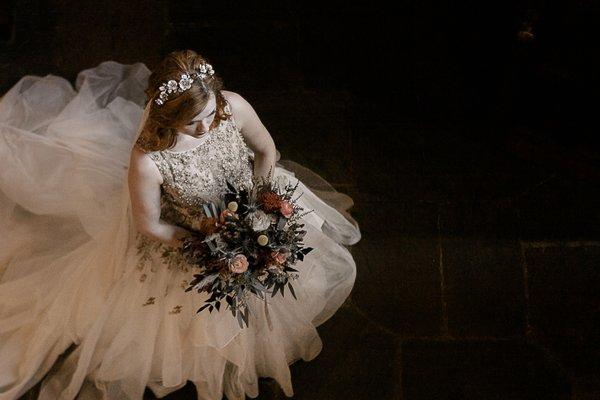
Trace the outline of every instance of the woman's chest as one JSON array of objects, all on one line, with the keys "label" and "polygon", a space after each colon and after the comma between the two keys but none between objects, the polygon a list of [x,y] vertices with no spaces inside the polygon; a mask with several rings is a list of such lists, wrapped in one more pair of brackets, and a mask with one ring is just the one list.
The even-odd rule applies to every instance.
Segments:
[{"label": "woman's chest", "polygon": [[227,189],[227,180],[238,186],[247,186],[251,181],[253,169],[249,150],[241,137],[236,132],[224,131],[217,133],[201,145],[189,151],[166,154],[166,160],[170,170],[163,178],[163,189],[178,203],[183,206],[196,206],[206,201],[217,201],[219,196]]}]

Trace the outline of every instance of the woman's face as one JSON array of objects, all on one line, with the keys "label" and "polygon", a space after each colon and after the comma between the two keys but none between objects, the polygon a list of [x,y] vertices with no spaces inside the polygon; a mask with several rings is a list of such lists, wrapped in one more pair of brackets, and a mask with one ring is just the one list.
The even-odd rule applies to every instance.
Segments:
[{"label": "woman's face", "polygon": [[205,108],[190,121],[177,132],[184,134],[194,137],[199,137],[209,131],[212,123],[213,123],[216,112],[216,98],[214,92],[211,91],[210,94],[209,99]]}]

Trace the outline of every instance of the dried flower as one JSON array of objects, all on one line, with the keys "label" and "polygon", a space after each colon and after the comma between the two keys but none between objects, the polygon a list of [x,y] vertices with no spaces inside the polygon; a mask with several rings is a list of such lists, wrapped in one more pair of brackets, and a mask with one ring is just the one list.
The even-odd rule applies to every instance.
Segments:
[{"label": "dried flower", "polygon": [[257,241],[259,245],[264,246],[268,243],[268,237],[265,235],[263,234],[258,236]]},{"label": "dried flower", "polygon": [[237,274],[245,272],[248,268],[249,263],[248,262],[246,257],[242,254],[237,254],[230,263],[229,267],[230,271]]},{"label": "dried flower", "polygon": [[238,206],[237,202],[233,201],[232,201],[228,203],[227,208],[228,209],[233,212],[236,212],[238,208]]},{"label": "dried flower", "polygon": [[252,227],[255,232],[263,231],[269,228],[269,227],[272,222],[272,220],[267,214],[260,210],[255,210],[257,211],[251,213],[247,215],[246,219]]},{"label": "dried flower", "polygon": [[289,218],[293,213],[293,205],[289,202],[284,200],[283,202],[282,200],[280,207],[280,211],[284,217]]},{"label": "dried flower", "polygon": [[220,221],[221,223],[225,223],[226,219],[226,217],[236,217],[236,214],[230,210],[228,209],[224,209],[226,210],[221,211],[220,216]]},{"label": "dried flower", "polygon": [[287,259],[288,255],[287,252],[283,251],[274,251],[272,252],[271,253],[271,257],[278,265],[284,264]]},{"label": "dried flower", "polygon": [[281,203],[281,197],[276,193],[272,191],[268,191],[261,196],[260,201],[263,205],[264,211],[268,213],[280,209]]},{"label": "dried flower", "polygon": [[222,249],[226,247],[227,245],[220,234],[218,233],[212,233],[212,234],[205,236],[207,237],[203,240],[206,242],[210,242],[209,241],[213,242],[216,246],[217,249]]}]

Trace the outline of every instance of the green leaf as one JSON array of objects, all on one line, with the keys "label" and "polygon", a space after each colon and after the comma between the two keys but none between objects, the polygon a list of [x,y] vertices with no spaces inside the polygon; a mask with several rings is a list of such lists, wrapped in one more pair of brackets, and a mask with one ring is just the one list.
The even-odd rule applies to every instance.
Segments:
[{"label": "green leaf", "polygon": [[213,215],[213,214],[212,210],[209,204],[212,204],[210,203],[204,203],[202,206],[207,217],[211,217],[215,218],[217,216]]},{"label": "green leaf", "polygon": [[238,312],[237,315],[236,315],[239,326],[243,329],[244,327],[244,319],[242,313],[243,312]]},{"label": "green leaf", "polygon": [[247,326],[249,325],[248,320],[249,322],[249,309],[247,306],[244,310],[242,315],[243,319]]},{"label": "green leaf", "polygon": [[228,189],[233,193],[237,193],[237,189],[233,186],[233,184],[228,181],[230,180],[226,180],[226,184]]},{"label": "green leaf", "polygon": [[294,299],[298,300],[297,299],[295,292],[291,283],[292,282],[288,282],[288,284],[287,285],[291,293],[294,298]]},{"label": "green leaf", "polygon": [[206,304],[204,305],[197,310],[197,313],[199,313],[205,309],[210,306],[210,304]]},{"label": "green leaf", "polygon": [[311,247],[307,247],[302,249],[301,248],[301,252],[305,255],[309,253],[309,252],[313,250],[313,248]]},{"label": "green leaf", "polygon": [[252,283],[253,281],[253,286],[258,290],[259,290],[263,291],[267,289],[265,287],[258,279],[254,278],[253,277]]}]

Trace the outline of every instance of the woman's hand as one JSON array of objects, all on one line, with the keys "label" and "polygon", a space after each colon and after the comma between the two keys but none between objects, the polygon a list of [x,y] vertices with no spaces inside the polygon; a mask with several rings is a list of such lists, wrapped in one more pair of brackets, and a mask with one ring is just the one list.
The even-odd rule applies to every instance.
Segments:
[{"label": "woman's hand", "polygon": [[169,242],[165,242],[166,244],[176,248],[181,249],[185,240],[191,238],[195,236],[193,232],[186,229],[185,228],[177,227],[177,228],[181,229],[175,234],[175,238],[171,241]]}]

